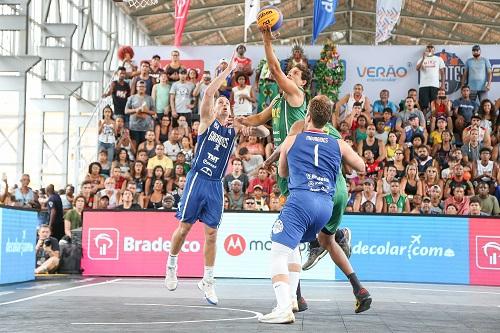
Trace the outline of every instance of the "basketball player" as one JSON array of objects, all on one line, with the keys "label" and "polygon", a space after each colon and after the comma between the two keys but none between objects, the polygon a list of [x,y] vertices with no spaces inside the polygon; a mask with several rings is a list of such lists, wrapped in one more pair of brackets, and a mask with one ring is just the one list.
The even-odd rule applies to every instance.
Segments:
[{"label": "basketball player", "polygon": [[198,284],[199,289],[204,292],[206,301],[215,306],[218,302],[214,286],[214,266],[216,251],[217,230],[222,218],[224,193],[222,179],[225,173],[229,157],[232,151],[236,136],[240,134],[264,137],[269,136],[269,130],[262,126],[257,128],[247,128],[236,122],[232,127],[229,119],[231,111],[229,101],[225,96],[218,97],[214,104],[214,97],[222,83],[235,66],[234,53],[230,65],[214,80],[207,86],[200,110],[200,121],[196,156],[193,161],[192,167],[187,176],[185,188],[176,214],[179,224],[172,236],[170,253],[168,258],[165,284],[168,290],[176,290],[178,282],[176,274],[178,257],[181,247],[194,223],[199,220],[205,224],[205,236],[204,253],[205,265],[203,278]]},{"label": "basketball player", "polygon": [[278,218],[273,225],[271,239],[271,272],[273,285],[277,300],[277,307],[270,313],[258,319],[262,323],[291,323],[295,320],[293,312],[293,302],[299,279],[300,265],[301,258],[298,243],[315,239],[317,234],[329,220],[332,211],[337,177],[341,172],[341,159],[357,171],[363,171],[365,167],[363,159],[344,141],[334,139],[323,132],[323,127],[331,118],[332,105],[328,97],[321,95],[310,100],[308,111],[304,121],[305,131],[297,135],[288,136],[282,144],[279,162],[279,175],[284,178],[288,177],[290,194]]},{"label": "basketball player", "polygon": [[[321,251],[317,252],[315,258],[310,257],[301,269],[307,270],[313,267],[323,256],[319,252],[329,253],[331,258],[334,262],[344,273],[351,283],[356,300],[355,313],[360,313],[369,309],[372,301],[370,294],[360,283],[348,259],[351,251],[350,244],[350,232],[349,228],[337,229],[341,223],[345,208],[348,201],[348,195],[345,178],[341,172],[337,177],[335,194],[333,198],[333,210],[330,218],[326,225],[322,228],[317,238],[310,243],[310,249],[316,242]],[[335,139],[341,139],[341,135],[331,123],[326,123],[322,131]],[[303,132],[304,128],[304,121],[300,120],[294,124],[290,130],[289,137]],[[281,145],[264,163],[269,165],[279,158]],[[315,250],[311,248],[310,253]],[[330,101],[330,106],[334,107]],[[345,236],[348,232],[348,237]]]},{"label": "basketball player", "polygon": [[[272,118],[272,123],[273,139],[275,147],[278,147],[286,137],[292,125],[298,120],[304,119],[306,110],[306,98],[304,88],[308,86],[311,80],[311,73],[304,65],[300,64],[294,65],[286,76],[281,69],[279,61],[272,48],[272,43],[273,37],[269,29],[261,30],[266,58],[270,72],[283,93],[275,98],[268,107],[260,113],[246,117],[241,120],[243,125],[250,126],[257,126],[266,124]],[[283,178],[277,175],[277,183],[283,196],[288,196],[288,189],[287,178]],[[307,305],[301,295],[299,286],[297,293],[297,297],[301,311],[306,310]]]}]

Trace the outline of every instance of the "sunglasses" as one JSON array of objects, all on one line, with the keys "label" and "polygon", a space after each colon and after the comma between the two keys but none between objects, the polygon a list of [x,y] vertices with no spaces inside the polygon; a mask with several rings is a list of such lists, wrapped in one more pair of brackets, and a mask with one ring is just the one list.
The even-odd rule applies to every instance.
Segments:
[{"label": "sunglasses", "polygon": [[247,201],[246,204],[249,205],[255,204],[255,202],[251,201]]}]

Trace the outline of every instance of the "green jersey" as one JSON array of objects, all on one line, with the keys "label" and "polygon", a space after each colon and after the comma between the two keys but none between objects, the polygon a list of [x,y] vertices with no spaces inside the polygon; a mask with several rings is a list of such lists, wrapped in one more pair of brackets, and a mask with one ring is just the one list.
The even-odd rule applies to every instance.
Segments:
[{"label": "green jersey", "polygon": [[336,139],[342,139],[340,132],[330,123],[328,123],[323,127],[323,131],[330,136]]},{"label": "green jersey", "polygon": [[302,105],[298,107],[291,107],[282,94],[274,99],[272,109],[272,125],[274,144],[276,148],[284,141],[292,126],[296,121],[300,120],[305,118],[306,110],[306,105],[307,107],[305,96]]}]

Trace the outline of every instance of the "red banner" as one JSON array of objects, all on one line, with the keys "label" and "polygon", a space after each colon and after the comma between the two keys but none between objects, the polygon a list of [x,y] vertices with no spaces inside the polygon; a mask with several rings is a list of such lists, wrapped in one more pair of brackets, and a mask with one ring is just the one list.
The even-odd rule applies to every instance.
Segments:
[{"label": "red banner", "polygon": [[[171,237],[178,224],[174,212],[144,211],[84,211],[82,238],[83,256],[82,261],[83,275],[130,276],[164,276],[167,259],[171,244]],[[202,223],[195,223],[181,249],[179,257],[178,277],[201,277],[203,273],[203,255],[204,231]]]},{"label": "red banner", "polygon": [[180,46],[182,41],[182,37],[184,30],[185,25],[187,18],[190,4],[190,0],[174,0],[175,6],[175,46]]},{"label": "red banner", "polygon": [[469,245],[470,249],[470,284],[491,285],[500,285],[500,225],[498,219],[484,218],[471,218],[469,223],[470,229]]}]

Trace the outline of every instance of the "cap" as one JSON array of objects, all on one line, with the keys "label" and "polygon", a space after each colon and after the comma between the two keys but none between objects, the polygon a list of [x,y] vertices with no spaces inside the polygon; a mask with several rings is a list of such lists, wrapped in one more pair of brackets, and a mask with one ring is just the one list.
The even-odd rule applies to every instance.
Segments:
[{"label": "cap", "polygon": [[225,62],[225,63],[229,64],[229,61],[225,58],[221,58],[219,61],[219,65]]},{"label": "cap", "polygon": [[263,186],[259,184],[255,184],[257,185],[254,185],[253,190],[257,189],[255,188],[261,188],[259,189],[263,190]]},{"label": "cap", "polygon": [[480,115],[477,113],[476,113],[472,115],[471,119],[475,118],[478,119],[482,119]]},{"label": "cap", "polygon": [[369,178],[366,178],[363,182],[363,184],[368,184],[366,183],[373,185],[374,185],[374,183],[373,179]]},{"label": "cap", "polygon": [[480,50],[481,49],[479,45],[477,44],[475,45],[473,45],[472,49],[473,51],[478,50]]},{"label": "cap", "polygon": [[418,115],[414,113],[413,113],[409,116],[409,120],[414,120],[412,119],[418,118]]},{"label": "cap", "polygon": [[426,196],[427,197],[423,197],[422,200],[422,202],[429,201],[430,203],[431,199],[430,198]]},{"label": "cap", "polygon": [[447,120],[448,119],[444,116],[438,116],[436,121],[442,120],[446,122]]}]

